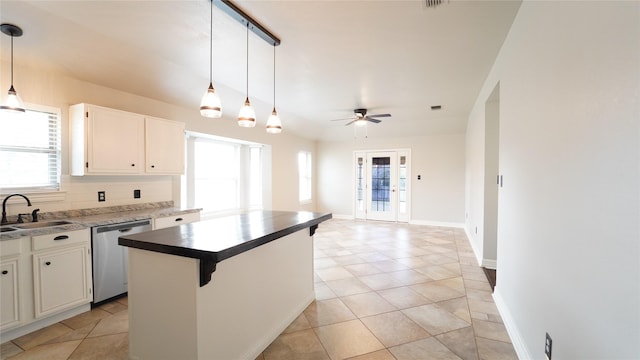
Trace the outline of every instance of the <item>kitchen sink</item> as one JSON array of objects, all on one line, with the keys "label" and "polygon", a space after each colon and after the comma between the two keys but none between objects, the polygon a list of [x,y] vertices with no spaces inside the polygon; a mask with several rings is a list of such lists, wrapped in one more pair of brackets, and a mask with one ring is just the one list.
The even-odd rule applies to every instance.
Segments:
[{"label": "kitchen sink", "polygon": [[32,229],[48,227],[64,225],[73,224],[72,222],[64,220],[54,220],[50,221],[35,222],[25,223],[13,224],[10,226],[20,229]]}]

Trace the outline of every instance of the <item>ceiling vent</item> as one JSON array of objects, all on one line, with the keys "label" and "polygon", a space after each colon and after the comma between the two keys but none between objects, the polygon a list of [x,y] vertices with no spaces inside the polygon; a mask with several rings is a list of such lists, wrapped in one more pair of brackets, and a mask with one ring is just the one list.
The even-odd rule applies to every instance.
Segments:
[{"label": "ceiling vent", "polygon": [[432,8],[436,7],[440,5],[444,2],[446,2],[443,0],[425,0],[426,7],[431,8]]}]

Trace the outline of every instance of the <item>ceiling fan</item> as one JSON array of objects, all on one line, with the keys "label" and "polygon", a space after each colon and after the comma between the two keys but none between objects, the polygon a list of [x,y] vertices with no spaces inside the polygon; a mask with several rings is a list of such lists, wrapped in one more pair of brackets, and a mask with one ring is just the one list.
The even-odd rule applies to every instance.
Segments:
[{"label": "ceiling fan", "polygon": [[355,120],[353,117],[342,119],[335,119],[330,121],[337,121],[352,120],[344,125],[346,126],[350,125],[354,123],[357,125],[363,125],[369,122],[376,123],[380,123],[382,120],[376,118],[381,117],[391,117],[391,114],[385,113],[387,114],[381,114],[367,115],[367,109],[362,108],[354,110]]}]

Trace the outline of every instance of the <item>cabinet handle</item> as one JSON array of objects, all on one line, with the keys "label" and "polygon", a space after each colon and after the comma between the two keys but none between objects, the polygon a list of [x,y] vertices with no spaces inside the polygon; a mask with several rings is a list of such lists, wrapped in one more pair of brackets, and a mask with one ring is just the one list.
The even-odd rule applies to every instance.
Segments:
[{"label": "cabinet handle", "polygon": [[4,275],[8,274],[8,271],[7,270],[3,270],[2,273],[2,275]]},{"label": "cabinet handle", "polygon": [[151,168],[155,168],[155,165],[151,165]]},{"label": "cabinet handle", "polygon": [[183,218],[176,218],[175,220],[176,222],[183,221]]},{"label": "cabinet handle", "polygon": [[136,164],[132,163],[131,166],[134,167],[135,165]]},{"label": "cabinet handle", "polygon": [[49,261],[45,262],[46,267],[47,266],[50,266],[52,264],[50,263],[52,262]]},{"label": "cabinet handle", "polygon": [[58,241],[59,240],[65,240],[69,238],[69,236],[67,235],[61,235],[56,237],[52,240]]}]

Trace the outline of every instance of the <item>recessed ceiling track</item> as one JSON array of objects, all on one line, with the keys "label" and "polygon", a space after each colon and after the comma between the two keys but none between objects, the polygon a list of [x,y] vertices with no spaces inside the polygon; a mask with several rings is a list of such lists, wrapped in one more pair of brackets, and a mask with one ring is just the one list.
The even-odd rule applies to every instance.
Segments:
[{"label": "recessed ceiling track", "polygon": [[271,45],[276,46],[280,45],[280,39],[278,38],[254,19],[237,6],[228,0],[210,0],[215,5],[223,11],[238,21],[244,26],[248,26],[250,30]]}]

